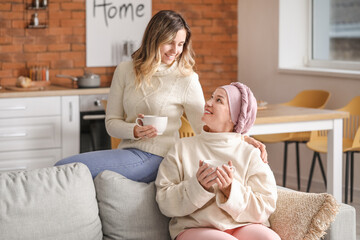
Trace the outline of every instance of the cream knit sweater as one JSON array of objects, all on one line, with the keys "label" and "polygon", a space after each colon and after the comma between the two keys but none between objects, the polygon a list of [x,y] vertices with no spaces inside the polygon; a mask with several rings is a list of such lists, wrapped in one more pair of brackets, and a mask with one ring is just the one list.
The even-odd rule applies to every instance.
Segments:
[{"label": "cream knit sweater", "polygon": [[[182,231],[187,228],[204,227],[210,227],[222,230],[233,229],[251,223],[262,223],[268,226],[268,219],[271,213],[275,211],[277,196],[276,181],[268,164],[263,163],[260,157],[260,151],[242,140],[240,133],[211,133],[202,131],[200,135],[193,137],[180,139],[168,153],[160,165],[156,181],[157,193],[156,199],[163,214],[172,218],[169,225],[170,233],[173,240]],[[210,159],[222,160],[225,164],[232,159],[235,172],[230,195],[228,200],[215,185],[212,192],[207,191],[201,186],[196,177],[196,173],[199,167],[199,160],[207,160]]]},{"label": "cream knit sweater", "polygon": [[[131,62],[123,62],[118,65],[114,73],[108,98],[108,102],[106,114],[106,128],[110,136],[123,139],[118,148],[135,148],[161,156],[165,155],[179,137],[178,130],[181,125],[181,117],[184,111],[192,127],[196,133],[200,133],[202,125],[201,119],[204,109],[205,102],[202,89],[196,72],[189,76],[183,76],[178,69],[176,62],[170,66],[162,64],[154,75],[151,80],[152,86],[145,85],[136,90],[135,79],[132,60]],[[149,139],[135,139],[133,132],[135,125],[135,120],[140,113],[150,115],[168,116],[168,124],[166,130],[162,135]]]}]

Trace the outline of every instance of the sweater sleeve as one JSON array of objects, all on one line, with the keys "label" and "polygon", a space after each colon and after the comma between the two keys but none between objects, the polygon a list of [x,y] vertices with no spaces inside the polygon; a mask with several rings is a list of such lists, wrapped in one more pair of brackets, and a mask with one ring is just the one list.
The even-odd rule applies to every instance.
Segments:
[{"label": "sweater sleeve", "polygon": [[277,192],[275,179],[271,170],[267,164],[263,163],[258,152],[258,149],[254,149],[251,154],[250,157],[249,169],[244,184],[236,180],[233,181],[230,195],[228,199],[223,195],[221,191],[217,192],[216,200],[219,207],[230,214],[235,221],[240,222],[265,223],[273,212],[275,211],[277,196]]},{"label": "sweater sleeve", "polygon": [[199,81],[198,75],[195,73],[191,76],[191,80],[184,94],[184,108],[186,116],[189,121],[192,128],[196,134],[200,134],[203,124],[201,120],[202,115],[204,111],[205,102],[204,97],[203,91]]},{"label": "sweater sleeve", "polygon": [[108,100],[106,112],[106,117],[105,122],[107,131],[110,136],[123,139],[135,139],[134,135],[133,130],[136,124],[134,123],[129,123],[124,120],[125,119],[124,104],[123,105],[124,98],[124,94],[126,83],[126,73],[131,70],[125,68],[127,67],[121,63],[117,67],[114,73],[108,96]]},{"label": "sweater sleeve", "polygon": [[156,200],[162,213],[169,217],[179,217],[189,215],[206,204],[211,199],[215,197],[214,193],[206,191],[200,184],[196,178],[196,174],[188,179],[184,180],[184,174],[183,170],[184,166],[182,165],[178,155],[177,146],[175,145],[168,153],[160,165],[155,183],[157,188]]}]

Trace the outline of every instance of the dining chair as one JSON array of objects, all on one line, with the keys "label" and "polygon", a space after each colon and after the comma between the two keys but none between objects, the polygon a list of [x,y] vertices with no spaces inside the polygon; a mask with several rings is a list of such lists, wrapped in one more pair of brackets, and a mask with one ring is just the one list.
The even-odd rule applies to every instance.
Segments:
[{"label": "dining chair", "polygon": [[[295,143],[296,157],[297,180],[298,189],[299,191],[301,187],[300,178],[300,162],[299,143],[305,143],[309,140],[310,136],[310,132],[299,132],[297,133],[288,133],[276,134],[262,135],[258,135],[252,136],[256,139],[264,143],[269,143],[284,142],[283,177],[283,187],[286,187],[287,167],[288,144]],[[324,108],[329,99],[330,95],[329,91],[321,90],[305,90],[300,92],[291,100],[281,104],[283,105],[300,107],[311,108]]]},{"label": "dining chair", "polygon": [[[345,111],[349,113],[349,117],[344,119],[343,120],[343,139],[342,143],[343,147],[343,153],[346,153],[346,169],[348,169],[349,159],[351,153],[347,153],[351,149],[354,142],[356,132],[360,125],[360,95],[352,99],[347,105],[337,110],[340,111]],[[317,160],[319,164],[321,171],[325,186],[326,188],[326,176],[325,172],[320,155],[320,153],[327,153],[327,133],[326,129],[321,131],[312,131],[310,136],[310,140],[307,142],[306,146],[310,149],[314,151],[313,157],[310,170],[307,188],[307,192],[311,191],[310,190],[314,169]],[[347,193],[344,197],[347,203]],[[345,181],[348,177],[346,174]],[[348,191],[345,189],[346,193]]]},{"label": "dining chair", "polygon": [[179,130],[179,132],[180,138],[189,137],[195,136],[195,134],[189,122],[185,116],[183,115],[182,114],[181,120],[182,124]]},{"label": "dining chair", "polygon": [[[347,204],[348,188],[348,183],[349,169],[350,171],[350,202],[353,202],[353,191],[354,171],[354,153],[360,153],[360,127],[358,127],[358,129],[355,135],[353,143],[351,147],[346,149],[345,150],[347,155],[346,156],[346,160],[345,179],[345,201]],[[349,159],[350,161],[350,167],[349,164]]]}]

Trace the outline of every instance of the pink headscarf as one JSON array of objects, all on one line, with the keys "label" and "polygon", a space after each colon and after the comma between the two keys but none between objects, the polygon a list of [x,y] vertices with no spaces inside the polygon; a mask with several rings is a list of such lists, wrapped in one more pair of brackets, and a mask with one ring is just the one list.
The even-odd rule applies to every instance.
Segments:
[{"label": "pink headscarf", "polygon": [[248,132],[251,127],[254,123],[256,118],[257,108],[257,102],[250,88],[243,84],[238,82],[234,82],[229,85],[226,85],[221,87],[226,91],[228,99],[230,110],[231,119],[234,124],[234,132],[244,134]]}]

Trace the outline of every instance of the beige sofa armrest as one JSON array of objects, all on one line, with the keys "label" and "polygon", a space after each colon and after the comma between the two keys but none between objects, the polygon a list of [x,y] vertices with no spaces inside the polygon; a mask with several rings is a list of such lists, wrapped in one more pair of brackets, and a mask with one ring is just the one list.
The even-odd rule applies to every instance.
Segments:
[{"label": "beige sofa armrest", "polygon": [[328,229],[324,239],[327,240],[356,240],[356,212],[355,208],[347,204],[341,203],[339,212],[336,216],[334,222],[332,222],[330,228]]},{"label": "beige sofa armrest", "polygon": [[270,216],[270,220],[271,228],[277,232],[283,240],[289,239],[293,240],[302,239],[320,239],[326,235],[326,239],[331,240],[349,239],[356,240],[356,232],[355,209],[349,205],[343,204],[339,204],[332,195],[325,193],[308,193],[287,189],[282,187],[278,187],[278,198],[276,211]]}]

